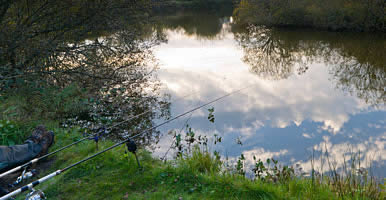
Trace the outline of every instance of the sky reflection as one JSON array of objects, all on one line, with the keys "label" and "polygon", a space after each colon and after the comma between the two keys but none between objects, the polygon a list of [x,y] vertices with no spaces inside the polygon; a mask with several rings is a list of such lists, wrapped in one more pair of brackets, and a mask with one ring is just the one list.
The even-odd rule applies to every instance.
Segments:
[{"label": "sky reflection", "polygon": [[[242,152],[247,159],[247,164],[252,164],[253,155],[264,160],[273,156],[286,164],[300,163],[306,171],[310,170],[310,156],[313,149],[320,151],[325,148],[330,152],[330,156],[340,165],[343,161],[343,155],[351,149],[355,151],[360,150],[363,162],[367,159],[375,160],[373,168],[376,175],[385,177],[385,171],[386,149],[385,151],[386,135],[385,105],[381,105],[376,107],[369,105],[365,101],[338,88],[331,73],[331,63],[326,64],[321,58],[308,63],[309,69],[304,73],[299,75],[294,70],[287,79],[274,80],[266,79],[250,72],[250,68],[243,60],[244,52],[235,40],[233,34],[225,23],[221,32],[222,36],[206,40],[193,35],[186,35],[182,29],[166,31],[168,42],[159,46],[155,50],[155,55],[160,63],[159,77],[166,87],[165,92],[171,94],[172,100],[182,97],[190,92],[196,94],[172,104],[172,115],[184,112],[190,108],[251,84],[257,85],[214,104],[216,119],[214,125],[207,120],[208,111],[204,110],[195,111],[189,119],[190,126],[199,134],[211,135],[215,133],[223,137],[223,142],[213,147],[223,155],[227,155],[230,160],[235,160]],[[170,145],[171,137],[166,134],[170,129],[180,129],[187,118],[176,121],[160,129],[165,135],[159,143],[160,148],[156,152],[162,156]],[[241,138],[242,146],[236,143],[237,138]],[[317,164],[316,168],[322,168]]]}]

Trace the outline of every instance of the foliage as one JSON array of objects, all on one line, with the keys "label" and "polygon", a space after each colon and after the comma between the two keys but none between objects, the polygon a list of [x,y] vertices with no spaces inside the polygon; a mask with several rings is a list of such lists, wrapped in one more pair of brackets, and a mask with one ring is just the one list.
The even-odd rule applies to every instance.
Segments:
[{"label": "foliage", "polygon": [[313,63],[317,63],[322,62],[328,66],[329,71],[336,83],[338,88],[357,96],[369,104],[376,105],[384,103],[385,95],[384,89],[386,70],[384,66],[386,56],[383,50],[385,45],[385,39],[383,34],[367,33],[345,33],[343,38],[341,33],[304,30],[299,30],[272,28],[267,28],[262,26],[250,25],[245,29],[238,30],[234,26],[235,38],[244,52],[243,61],[250,66],[250,71],[263,79],[277,80],[286,79],[295,74],[301,75],[305,73],[312,67]]},{"label": "foliage", "polygon": [[21,143],[24,136],[24,134],[19,125],[14,122],[7,120],[0,120],[0,145],[7,145],[9,146]]},{"label": "foliage", "polygon": [[[119,26],[129,17],[128,24],[138,18],[138,12],[130,12],[129,16],[118,15],[128,10],[117,10],[112,7],[122,4],[113,4],[109,1],[99,1],[94,4],[80,1],[68,6],[69,1],[45,1],[50,9],[40,13],[35,13],[43,1],[37,1],[30,6],[21,1],[13,1],[2,0],[0,7],[0,24],[5,28],[1,30],[0,53],[1,76],[9,79],[0,83],[2,89],[0,106],[1,118],[22,121],[31,120],[33,124],[40,118],[44,120],[66,121],[62,125],[67,129],[52,127],[58,138],[53,150],[80,138],[86,128],[96,128],[113,125],[117,122],[122,122],[140,113],[150,110],[161,110],[161,112],[149,112],[143,117],[117,127],[114,131],[118,137],[125,137],[147,127],[151,127],[155,118],[168,116],[167,102],[157,98],[158,83],[152,73],[156,68],[146,68],[153,60],[150,48],[154,45],[164,41],[164,35],[144,33],[139,29],[126,29],[136,31],[130,32]],[[158,199],[162,198],[205,199],[317,199],[358,198],[383,199],[376,182],[361,182],[368,174],[357,179],[353,176],[342,176],[337,172],[330,178],[312,174],[312,178],[296,177],[292,167],[282,166],[275,159],[269,159],[266,164],[256,158],[253,172],[256,176],[255,181],[245,178],[247,171],[243,153],[238,159],[233,173],[225,169],[218,152],[210,153],[207,146],[221,142],[222,138],[215,134],[211,137],[196,134],[194,129],[186,125],[184,135],[175,131],[173,147],[177,149],[177,160],[163,162],[151,157],[150,153],[144,150],[140,151],[140,159],[145,171],[139,171],[133,156],[129,154],[123,155],[124,147],[106,153],[56,178],[43,186],[51,199]],[[284,44],[269,30],[265,29],[252,37],[262,37],[262,41],[270,41],[274,50],[283,49],[284,56],[280,59],[276,59],[277,67],[287,67],[279,78],[288,77],[287,70],[296,59],[293,52],[308,49],[298,44]],[[60,153],[50,171],[66,166],[95,153],[95,145],[91,140]],[[1,131],[3,144],[20,143],[24,133],[17,124],[3,120],[6,125]],[[299,22],[306,13],[299,7],[293,8],[292,12],[278,11],[270,20],[280,16],[291,16],[285,21],[279,21],[280,25],[289,25]],[[150,143],[157,134],[149,133],[147,137],[139,139],[138,143]],[[102,19],[107,16],[116,19],[125,18],[111,25]],[[214,108],[209,110],[208,120],[214,124]],[[44,19],[38,23],[30,23],[35,14]],[[106,140],[100,148],[106,148],[112,145],[112,141]],[[252,21],[256,13],[264,15],[266,12],[254,12],[249,13]],[[382,73],[374,72],[378,80],[382,80]],[[91,16],[86,13],[99,13],[101,16]],[[240,44],[250,38],[241,37]],[[252,50],[249,62],[254,63]],[[259,72],[258,65],[253,65],[255,72]],[[131,11],[144,6],[134,7],[130,4]],[[338,74],[347,69],[343,65]],[[347,52],[348,57],[358,52]],[[337,27],[332,22],[327,27]],[[247,4],[248,9],[255,6]],[[69,10],[69,14],[62,14]],[[72,20],[78,23],[72,24]]]},{"label": "foliage", "polygon": [[[84,0],[80,1],[59,1],[55,0],[43,1],[16,1],[4,0],[0,7],[2,11],[0,18],[0,75],[5,79],[6,83],[2,88],[16,87],[18,83],[33,82],[40,79],[56,85],[64,85],[63,80],[71,80],[88,77],[95,78],[109,78],[100,76],[103,71],[104,64],[111,64],[114,60],[107,60],[103,57],[98,59],[93,56],[97,54],[107,56],[113,52],[106,49],[102,52],[95,52],[98,47],[102,50],[106,46],[103,40],[98,42],[97,37],[106,34],[110,35],[131,22],[131,28],[135,28],[142,21],[138,17],[137,12],[146,10],[146,2],[114,1],[105,0],[97,1]],[[139,50],[132,45],[132,40],[121,39],[120,43],[126,42],[126,49]],[[86,39],[91,41],[97,40],[93,43],[86,43]],[[121,52],[123,48],[116,50]],[[127,63],[122,63],[121,67]],[[127,15],[119,15],[125,13]]]},{"label": "foliage", "polygon": [[[42,189],[50,199],[164,199],[272,199],[342,199],[335,192],[331,191],[330,186],[326,184],[314,184],[311,179],[295,177],[274,182],[258,179],[252,180],[236,174],[231,174],[225,171],[218,171],[218,162],[216,158],[201,151],[194,151],[196,155],[188,156],[183,159],[164,162],[152,157],[150,153],[145,150],[140,150],[138,154],[142,169],[138,168],[134,155],[130,154],[124,155],[125,147],[123,146],[107,152],[47,182],[40,185],[36,189]],[[82,145],[78,145],[59,154],[54,164],[48,171],[41,174],[40,176],[66,166],[95,153],[96,147],[93,141],[85,141]],[[64,129],[51,127],[57,135],[57,141],[52,150],[76,140],[81,136],[80,129]],[[102,149],[112,146],[112,141],[107,140],[99,144]],[[358,198],[363,199],[369,199],[365,196],[361,197],[356,196],[344,195],[344,199]]]},{"label": "foliage", "polygon": [[241,175],[244,176],[245,176],[246,172],[245,171],[245,158],[243,154],[241,154],[237,161],[237,163],[235,167],[236,168],[236,172]]},{"label": "foliage", "polygon": [[382,0],[296,0],[277,0],[273,1],[269,0],[241,0],[234,12],[234,16],[238,24],[252,23],[257,25],[278,26],[312,27],[317,28],[333,30],[377,31],[386,31],[385,23],[386,19],[384,16],[386,11],[385,8],[386,3]]},{"label": "foliage", "polygon": [[[206,157],[210,155],[208,150],[208,146],[212,144],[208,142],[213,142],[213,145],[215,145],[222,142],[222,137],[216,134],[213,135],[213,137],[205,135],[199,135],[195,133],[194,129],[190,127],[188,123],[189,119],[185,122],[185,135],[183,136],[182,132],[183,128],[179,131],[173,130],[168,133],[172,134],[174,140],[170,148],[174,148],[176,151],[176,157],[184,159],[184,156],[188,156],[193,153],[193,155],[197,155],[197,152],[202,150],[201,154],[207,154]],[[214,107],[208,109],[208,122],[214,123],[215,119],[214,112]],[[216,158],[220,159],[218,152],[214,152]],[[165,157],[166,155],[170,149],[166,152]]]},{"label": "foliage", "polygon": [[[216,172],[192,170],[192,166],[186,163],[198,163],[197,158],[207,159],[208,157],[201,155],[197,157],[179,161],[178,168],[172,162],[166,163],[152,157],[150,153],[144,150],[140,150],[138,154],[141,164],[143,170],[139,170],[133,154],[124,155],[124,145],[112,151],[109,151],[53,179],[46,183],[41,184],[38,188],[43,190],[49,199],[158,199],[162,198],[173,199],[234,199],[241,198],[248,199],[260,197],[262,199],[275,199],[270,189],[264,190],[241,177],[223,176]],[[51,169],[49,171],[64,167],[96,152],[95,144],[91,141],[86,141],[81,145],[76,146],[59,154]],[[70,142],[77,140],[80,135],[78,129],[70,129],[52,128],[57,135],[57,142],[53,148],[58,148]],[[114,143],[108,140],[100,144],[100,148],[106,148]],[[212,165],[217,165],[215,160],[209,160],[207,167],[214,169]],[[44,172],[41,176],[49,172]]]},{"label": "foliage", "polygon": [[[379,189],[384,186],[372,181],[366,182],[354,181],[354,177],[335,175],[330,178],[326,173],[323,177],[314,172],[313,177],[305,177],[296,173],[294,168],[280,165],[276,159],[268,159],[265,164],[255,156],[255,167],[251,170],[257,175],[255,179],[246,178],[245,158],[242,154],[240,158],[241,163],[239,173],[235,170],[224,169],[226,163],[220,159],[218,152],[210,153],[207,147],[209,140],[205,140],[206,144],[200,143],[193,129],[186,125],[187,136],[185,142],[194,141],[190,151],[185,150],[183,154],[176,159],[168,161],[162,161],[152,156],[150,152],[140,149],[138,153],[141,169],[137,165],[135,157],[131,153],[127,154],[123,145],[94,158],[72,169],[37,187],[37,189],[42,189],[50,199],[158,199],[163,198],[172,199],[315,199],[382,199],[383,192]],[[97,152],[97,148],[93,140],[89,140],[58,153],[49,169],[40,173],[39,178],[53,171],[63,168]],[[85,130],[79,127],[67,128],[59,128],[58,123],[47,123],[48,129],[55,131],[56,141],[51,151],[62,147],[83,137],[81,133]],[[110,140],[104,140],[99,143],[99,149],[104,149],[115,144]],[[219,136],[214,135],[213,143],[222,141]],[[349,169],[350,173],[356,171]],[[18,199],[22,198],[20,194]],[[344,192],[340,188],[344,188]]]},{"label": "foliage", "polygon": [[231,6],[234,2],[233,0],[161,0],[160,3],[161,5],[169,7],[173,7],[181,9],[181,8],[186,9],[186,8],[195,9],[210,9],[215,10],[220,9],[225,6]]},{"label": "foliage", "polygon": [[[93,97],[87,90],[80,88],[77,85],[73,84],[62,89],[53,86],[39,87],[41,88],[31,87],[33,88],[25,87],[14,92],[8,92],[5,99],[0,100],[0,119],[12,120],[22,124],[32,124],[37,125],[36,122],[55,121],[59,122],[64,127],[79,126],[90,133],[103,127],[110,127],[115,125],[114,129],[109,129],[110,136],[120,139],[127,134],[129,130],[138,131],[146,128],[152,126],[154,118],[164,117],[168,116],[168,108],[169,104],[165,101],[160,101],[158,98],[151,96],[144,98],[125,97],[117,91],[101,96]],[[157,140],[157,131],[152,132],[144,135],[145,138],[143,143],[151,143]],[[128,121],[125,123],[121,123],[118,127],[116,124],[123,121]],[[133,116],[141,114],[137,119]],[[17,140],[18,143],[22,141]]]},{"label": "foliage", "polygon": [[6,96],[7,98],[1,101],[0,111],[2,111],[2,118],[20,121],[32,121],[38,119],[42,120],[46,119],[57,120],[62,120],[67,117],[75,115],[79,115],[83,112],[85,112],[90,108],[87,101],[86,91],[81,89],[77,85],[73,84],[63,88],[58,88],[53,86],[33,87],[24,87],[14,92],[9,92]]},{"label": "foliage", "polygon": [[[255,166],[252,170],[254,173],[256,178],[264,181],[276,183],[277,182],[285,183],[290,181],[292,179],[290,178],[295,178],[295,171],[292,167],[286,166],[279,166],[278,161],[278,160],[268,158],[266,162],[266,166],[259,158],[257,161],[255,155],[253,158],[255,162]],[[271,163],[272,161],[272,165],[271,167]]]},{"label": "foliage", "polygon": [[209,152],[201,150],[198,145],[195,145],[192,150],[192,153],[188,156],[186,158],[182,158],[178,163],[180,165],[185,165],[188,169],[190,171],[197,171],[200,173],[216,173],[220,172],[222,165],[222,161],[221,161],[219,156],[214,156],[209,153]]},{"label": "foliage", "polygon": [[[361,162],[361,152],[353,152],[352,149],[343,155],[343,165],[340,169],[336,165],[337,161],[330,158],[330,153],[325,145],[325,149],[321,149],[320,163],[319,168],[315,167],[317,160],[315,158],[315,152],[313,152],[311,160],[312,164],[311,180],[313,185],[319,185],[324,184],[329,186],[332,191],[336,193],[342,198],[346,196],[351,196],[352,198],[369,199],[382,199],[385,194],[382,188],[382,181],[377,179],[378,178],[371,175],[371,166],[365,168]],[[324,164],[328,165],[328,169],[325,173],[323,170]],[[347,159],[347,155],[350,157]]]},{"label": "foliage", "polygon": [[[98,96],[91,97],[87,99],[87,105],[91,108],[84,112],[67,118],[62,124],[63,127],[79,126],[89,131],[90,133],[103,127],[108,128],[109,135],[117,139],[123,139],[129,135],[148,128],[154,125],[153,120],[157,118],[166,118],[170,115],[168,99],[151,94],[152,95],[143,94],[138,97],[128,95],[127,90],[123,87],[120,87],[107,90],[102,89]],[[144,135],[143,143],[150,144],[157,141],[158,131],[154,130]]]},{"label": "foliage", "polygon": [[153,46],[165,41],[164,34],[155,33],[146,25],[150,23],[148,12],[150,11],[149,1],[137,1],[125,0],[121,1],[109,0],[91,1],[87,0],[77,1],[59,1],[55,0],[43,1],[12,1],[4,0],[4,4],[0,4],[0,94],[5,103],[0,107],[9,113],[2,117],[18,120],[35,120],[39,118],[45,119],[58,120],[66,126],[78,125],[91,129],[97,129],[103,126],[108,126],[128,120],[141,113],[151,110],[137,119],[130,120],[130,123],[123,123],[111,130],[118,139],[153,125],[153,119],[168,116],[168,99],[161,97],[158,92],[160,85],[158,78],[154,74],[158,67],[151,50]]},{"label": "foliage", "polygon": [[9,90],[13,91],[25,85],[35,86],[43,83],[53,85],[62,88],[74,83],[93,92],[103,87],[113,87],[118,83],[126,86],[131,82],[130,92],[139,92],[138,86],[145,86],[155,67],[144,67],[151,66],[152,58],[151,54],[148,50],[154,43],[158,43],[160,38],[156,36],[144,36],[145,32],[141,27],[146,18],[138,18],[138,12],[146,11],[146,1],[137,2],[104,0],[100,1],[90,1],[86,0],[73,2],[52,0],[48,1],[11,1],[5,0],[4,12],[0,21],[0,72],[1,79],[0,84],[1,92]]},{"label": "foliage", "polygon": [[208,116],[208,120],[212,123],[214,123],[215,119],[214,114],[214,107],[213,107],[209,109],[208,108],[209,113]]}]

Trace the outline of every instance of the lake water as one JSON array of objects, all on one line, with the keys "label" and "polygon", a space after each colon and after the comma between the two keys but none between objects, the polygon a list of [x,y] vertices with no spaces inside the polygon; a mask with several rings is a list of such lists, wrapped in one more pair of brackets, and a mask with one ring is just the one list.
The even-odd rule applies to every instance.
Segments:
[{"label": "lake water", "polygon": [[300,164],[307,173],[311,170],[311,155],[314,150],[316,170],[325,172],[329,168],[320,161],[321,152],[328,151],[329,158],[341,167],[345,159],[349,159],[350,151],[360,153],[362,167],[371,167],[371,171],[375,176],[386,177],[385,163],[386,159],[386,114],[385,109],[386,91],[386,55],[385,51],[386,41],[384,35],[367,34],[319,32],[307,30],[275,30],[258,27],[236,28],[230,16],[216,16],[207,14],[193,15],[179,13],[163,18],[164,25],[162,30],[168,41],[154,48],[154,53],[160,65],[158,76],[165,88],[164,92],[171,95],[171,114],[174,116],[196,106],[238,89],[253,84],[253,86],[213,104],[215,119],[215,123],[208,122],[208,109],[199,110],[159,129],[163,134],[155,153],[162,156],[170,146],[173,138],[167,134],[170,130],[183,128],[186,120],[198,135],[212,136],[216,134],[222,137],[222,142],[215,145],[210,145],[210,149],[219,151],[222,156],[234,162],[242,153],[246,158],[246,164],[250,167],[253,163],[253,156],[265,160],[272,157],[284,164]]}]

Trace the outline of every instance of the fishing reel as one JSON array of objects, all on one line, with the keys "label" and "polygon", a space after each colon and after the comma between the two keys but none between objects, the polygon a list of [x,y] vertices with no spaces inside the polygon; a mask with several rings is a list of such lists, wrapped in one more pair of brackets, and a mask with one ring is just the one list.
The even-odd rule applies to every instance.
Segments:
[{"label": "fishing reel", "polygon": [[21,175],[16,179],[16,181],[11,184],[7,185],[11,188],[15,187],[19,184],[25,180],[30,178],[36,175],[37,175],[37,170],[35,169],[33,169],[29,171],[27,171],[27,166],[23,171]]},{"label": "fishing reel", "polygon": [[47,199],[44,193],[40,190],[36,190],[33,188],[32,188],[30,193],[28,194],[27,195],[25,200],[43,200]]}]

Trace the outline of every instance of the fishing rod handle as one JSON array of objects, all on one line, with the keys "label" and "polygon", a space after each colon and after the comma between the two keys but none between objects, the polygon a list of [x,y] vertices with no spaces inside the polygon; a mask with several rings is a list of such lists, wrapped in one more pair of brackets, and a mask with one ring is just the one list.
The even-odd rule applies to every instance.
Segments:
[{"label": "fishing rod handle", "polygon": [[48,180],[55,176],[60,174],[61,172],[62,174],[62,170],[58,170],[38,180],[31,183],[16,190],[12,192],[7,194],[0,198],[0,200],[6,200],[14,196],[23,192],[31,189],[35,186]]},{"label": "fishing rod handle", "polygon": [[16,167],[1,174],[0,173],[0,178],[4,177],[5,176],[20,170],[25,167],[34,163],[38,162],[39,158],[36,158],[32,160],[27,163],[24,164],[20,166]]},{"label": "fishing rod handle", "polygon": [[5,176],[20,170],[25,167],[33,164],[39,161],[40,160],[45,158],[56,153],[68,148],[85,140],[88,139],[92,138],[92,136],[88,136],[90,137],[85,137],[77,141],[63,147],[45,155],[34,159],[24,164],[7,171],[1,174],[0,173],[0,178],[4,177]]}]

